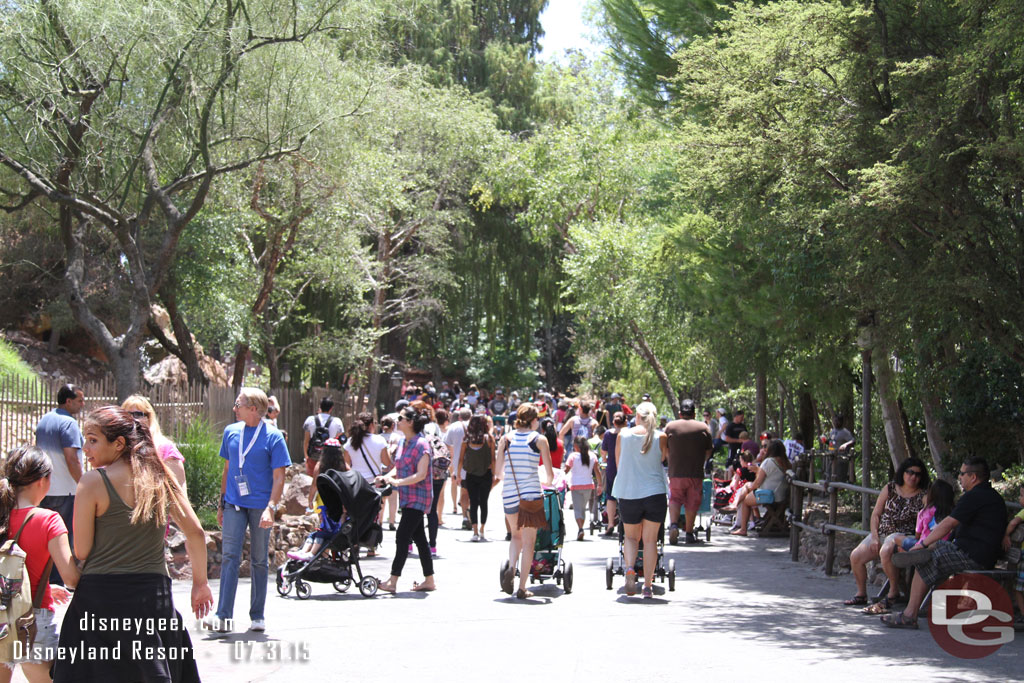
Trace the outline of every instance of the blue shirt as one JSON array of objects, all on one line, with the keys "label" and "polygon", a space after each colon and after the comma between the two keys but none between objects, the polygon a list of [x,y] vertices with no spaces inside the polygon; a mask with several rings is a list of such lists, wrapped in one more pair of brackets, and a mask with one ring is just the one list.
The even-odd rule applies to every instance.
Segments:
[{"label": "blue shirt", "polygon": [[63,408],[57,408],[42,417],[36,428],[36,445],[50,457],[52,464],[52,469],[50,489],[47,495],[52,496],[75,495],[77,484],[69,472],[63,450],[65,448],[75,448],[79,450],[78,456],[80,465],[83,459],[81,449],[83,442],[82,434],[75,418]]},{"label": "blue shirt", "polygon": [[[229,504],[252,509],[263,509],[269,502],[273,484],[273,469],[291,466],[291,461],[284,438],[280,431],[261,421],[257,427],[250,427],[241,422],[234,423],[225,428],[219,455],[228,462],[228,470],[225,494],[225,500]],[[259,434],[251,449],[247,452],[241,473],[245,475],[249,491],[248,496],[242,496],[239,491],[238,481],[239,471],[239,438],[243,439],[242,448],[248,447],[258,429]]]},{"label": "blue shirt", "polygon": [[612,495],[617,499],[635,500],[655,495],[667,495],[668,489],[665,471],[662,465],[662,454],[659,443],[660,432],[655,431],[650,448],[645,454],[640,451],[646,436],[634,434],[631,429],[624,429],[619,432],[621,439],[621,452],[619,456],[618,470],[614,481]]}]

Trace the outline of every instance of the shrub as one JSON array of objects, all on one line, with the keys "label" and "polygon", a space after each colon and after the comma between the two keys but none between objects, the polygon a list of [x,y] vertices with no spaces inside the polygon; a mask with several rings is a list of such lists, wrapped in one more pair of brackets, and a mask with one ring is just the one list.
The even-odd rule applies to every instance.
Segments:
[{"label": "shrub", "polygon": [[220,495],[221,483],[224,461],[219,457],[220,439],[212,430],[210,424],[205,418],[197,417],[190,422],[180,437],[179,449],[184,457],[184,461],[189,501],[206,528],[211,518],[215,527],[215,517]]}]

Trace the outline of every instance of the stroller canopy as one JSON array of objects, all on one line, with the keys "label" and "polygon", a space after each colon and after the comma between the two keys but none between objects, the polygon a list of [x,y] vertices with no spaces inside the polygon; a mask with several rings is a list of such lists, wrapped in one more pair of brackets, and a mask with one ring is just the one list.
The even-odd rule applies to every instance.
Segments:
[{"label": "stroller canopy", "polygon": [[380,509],[380,492],[368,482],[357,472],[351,470],[343,472],[336,470],[328,470],[317,477],[317,488],[330,519],[340,520],[343,507],[356,523],[356,527],[363,527],[362,523],[374,520]]}]

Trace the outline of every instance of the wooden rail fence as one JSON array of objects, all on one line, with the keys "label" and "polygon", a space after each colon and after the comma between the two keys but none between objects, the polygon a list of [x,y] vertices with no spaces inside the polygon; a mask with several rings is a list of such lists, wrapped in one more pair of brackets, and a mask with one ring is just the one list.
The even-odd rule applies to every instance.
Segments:
[{"label": "wooden rail fence", "polygon": [[[191,422],[198,417],[205,418],[216,433],[234,421],[233,406],[236,394],[233,388],[182,384],[148,386],[140,391],[153,405],[163,431],[173,438],[180,437]],[[35,427],[41,417],[56,407],[56,396],[63,382],[39,379],[27,380],[0,373],[0,455],[21,444],[35,442]],[[283,388],[273,392],[282,407],[277,426],[286,433],[289,451],[296,462],[303,460],[302,446],[303,442],[302,425],[307,417],[317,411],[322,397],[330,394],[336,403],[333,415],[341,417],[347,428],[356,414],[366,410],[367,400],[349,395],[339,396],[327,388],[315,387],[307,391]],[[80,423],[91,410],[103,405],[118,404],[113,377],[96,382],[75,383],[84,391],[85,406],[78,416]]]}]

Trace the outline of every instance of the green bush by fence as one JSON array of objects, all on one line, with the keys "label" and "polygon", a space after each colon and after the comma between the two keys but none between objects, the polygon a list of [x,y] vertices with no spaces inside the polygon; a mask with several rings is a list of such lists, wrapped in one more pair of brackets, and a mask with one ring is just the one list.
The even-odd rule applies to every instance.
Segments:
[{"label": "green bush by fence", "polygon": [[179,449],[184,457],[187,488],[189,500],[205,528],[216,527],[216,514],[220,491],[222,474],[224,461],[219,457],[220,439],[213,431],[206,418],[198,417],[190,422],[180,437]]}]

